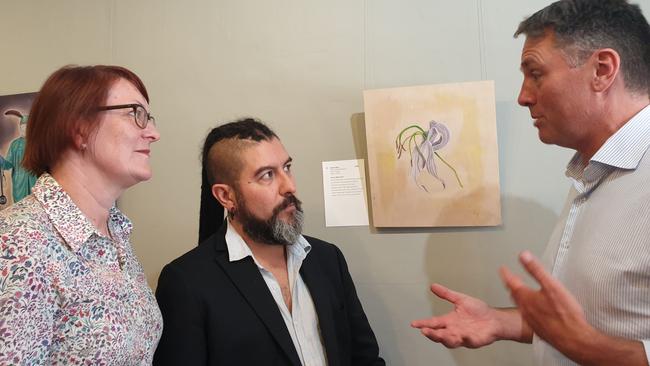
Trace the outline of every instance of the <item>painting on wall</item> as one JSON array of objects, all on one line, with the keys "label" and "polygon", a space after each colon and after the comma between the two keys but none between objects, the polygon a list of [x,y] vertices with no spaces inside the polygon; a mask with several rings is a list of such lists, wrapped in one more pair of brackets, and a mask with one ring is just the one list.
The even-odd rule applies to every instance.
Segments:
[{"label": "painting on wall", "polygon": [[19,94],[0,96],[0,210],[1,210],[20,200],[31,193],[31,189],[37,178],[24,169],[21,164],[24,153],[25,143],[25,133],[30,109],[36,93]]},{"label": "painting on wall", "polygon": [[467,226],[495,226],[501,224],[500,197],[494,85],[492,81],[473,82],[368,90],[364,91],[364,103],[370,189],[373,223],[377,227],[444,227]]}]

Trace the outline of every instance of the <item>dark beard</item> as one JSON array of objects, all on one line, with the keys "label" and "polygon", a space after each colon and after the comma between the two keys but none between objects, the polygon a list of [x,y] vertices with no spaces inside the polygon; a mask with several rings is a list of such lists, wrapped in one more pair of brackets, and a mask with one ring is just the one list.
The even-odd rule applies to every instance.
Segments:
[{"label": "dark beard", "polygon": [[[304,220],[304,215],[301,206],[301,201],[297,199],[294,195],[287,196],[284,201],[274,208],[271,217],[267,220],[260,219],[253,215],[246,207],[246,202],[242,201],[240,196],[240,203],[237,208],[236,214],[243,227],[245,234],[255,241],[273,245],[290,245],[294,243],[301,234]],[[292,204],[294,204],[296,209],[288,223],[279,218],[280,212]]]}]

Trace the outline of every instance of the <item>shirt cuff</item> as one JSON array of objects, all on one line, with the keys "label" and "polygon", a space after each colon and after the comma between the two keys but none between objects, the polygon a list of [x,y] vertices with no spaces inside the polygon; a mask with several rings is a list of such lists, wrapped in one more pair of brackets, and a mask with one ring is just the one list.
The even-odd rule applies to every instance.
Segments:
[{"label": "shirt cuff", "polygon": [[645,352],[646,358],[648,362],[649,365],[650,363],[650,340],[640,340],[642,341]]}]

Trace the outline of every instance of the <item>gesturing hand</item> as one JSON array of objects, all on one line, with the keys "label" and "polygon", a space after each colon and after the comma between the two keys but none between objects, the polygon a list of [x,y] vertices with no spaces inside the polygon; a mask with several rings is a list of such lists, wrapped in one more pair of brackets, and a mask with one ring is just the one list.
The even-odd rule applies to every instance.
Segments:
[{"label": "gesturing hand", "polygon": [[422,333],[432,341],[440,343],[449,348],[463,347],[476,348],[490,344],[496,340],[500,339],[500,332],[503,328],[501,311],[491,308],[483,301],[461,293],[453,291],[438,284],[433,284],[430,289],[436,296],[450,302],[454,305],[454,310],[442,316],[436,316],[426,319],[416,320],[411,323],[412,327],[420,329]]},{"label": "gesturing hand", "polygon": [[559,350],[563,353],[574,351],[577,346],[576,342],[586,339],[598,332],[587,323],[582,307],[568,290],[556,279],[546,272],[540,262],[529,252],[525,251],[520,256],[520,261],[525,269],[540,285],[540,290],[534,290],[524,284],[522,280],[503,266],[500,270],[501,276],[524,320],[538,336]]}]

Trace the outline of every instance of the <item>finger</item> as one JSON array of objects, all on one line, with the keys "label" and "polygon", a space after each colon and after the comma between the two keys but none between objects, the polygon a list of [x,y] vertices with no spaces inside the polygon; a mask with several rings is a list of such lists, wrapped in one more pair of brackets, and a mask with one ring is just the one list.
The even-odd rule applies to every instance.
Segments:
[{"label": "finger", "polygon": [[431,284],[431,290],[434,294],[440,298],[450,302],[454,304],[461,300],[464,295],[458,292],[456,292],[439,284]]},{"label": "finger", "polygon": [[521,278],[514,274],[509,270],[505,267],[500,267],[500,273],[501,277],[504,283],[510,292],[511,298],[518,308],[522,311],[522,316],[525,311],[526,305],[526,301],[535,291],[526,285]]},{"label": "finger", "polygon": [[505,267],[501,267],[499,270],[500,277],[505,285],[511,293],[515,292],[523,288],[527,287],[521,279]]},{"label": "finger", "polygon": [[528,273],[539,283],[542,288],[546,288],[553,285],[554,281],[552,277],[544,268],[540,261],[533,256],[529,251],[524,251],[520,254],[519,259],[521,263]]},{"label": "finger", "polygon": [[432,341],[443,344],[446,348],[456,348],[462,345],[461,339],[459,337],[455,337],[448,334],[444,331],[439,331],[432,329],[426,328],[421,329],[421,333]]},{"label": "finger", "polygon": [[411,327],[420,329],[424,328],[428,328],[435,329],[444,328],[446,325],[442,317],[430,317],[432,318],[415,320],[410,323]]}]

